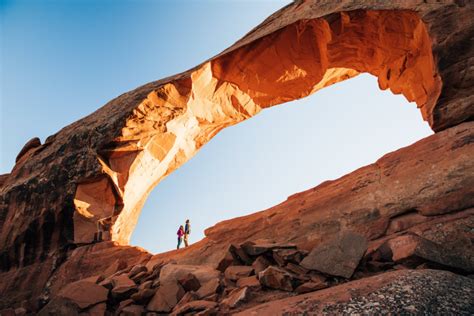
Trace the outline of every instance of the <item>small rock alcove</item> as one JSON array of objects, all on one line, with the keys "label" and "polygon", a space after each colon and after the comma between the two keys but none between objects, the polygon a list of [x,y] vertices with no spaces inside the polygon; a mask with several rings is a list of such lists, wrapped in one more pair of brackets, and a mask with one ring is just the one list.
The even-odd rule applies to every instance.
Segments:
[{"label": "small rock alcove", "polygon": [[188,160],[207,142],[222,129],[254,116],[263,109],[307,96],[327,86],[355,76],[360,73],[367,72],[377,77],[381,89],[389,89],[396,94],[402,94],[410,101],[416,102],[424,118],[432,124],[432,111],[441,89],[441,81],[435,70],[430,39],[424,24],[415,12],[408,11],[353,11],[339,13],[316,19],[300,20],[263,37],[258,41],[240,44],[238,48],[220,55],[170,82],[149,90],[145,98],[134,108],[121,127],[120,134],[100,149],[98,158],[102,168],[102,174],[88,179],[78,185],[74,199],[74,242],[79,244],[92,242],[96,240],[113,240],[127,245],[145,200],[150,192],[163,178]]}]

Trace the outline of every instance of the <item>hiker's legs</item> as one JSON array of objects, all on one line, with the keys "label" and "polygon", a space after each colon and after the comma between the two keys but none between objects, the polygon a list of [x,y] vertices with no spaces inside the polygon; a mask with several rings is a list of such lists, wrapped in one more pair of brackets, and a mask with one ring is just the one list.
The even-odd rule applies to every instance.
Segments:
[{"label": "hiker's legs", "polygon": [[185,247],[188,247],[188,234],[185,234],[184,237],[184,241]]},{"label": "hiker's legs", "polygon": [[181,239],[179,236],[178,239],[177,249],[179,249],[181,243]]}]

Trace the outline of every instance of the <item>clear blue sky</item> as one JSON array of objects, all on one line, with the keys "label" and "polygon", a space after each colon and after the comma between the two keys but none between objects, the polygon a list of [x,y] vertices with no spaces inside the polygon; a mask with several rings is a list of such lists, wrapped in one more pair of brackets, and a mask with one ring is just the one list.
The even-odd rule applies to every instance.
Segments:
[{"label": "clear blue sky", "polygon": [[[64,126],[88,114],[118,95],[141,85],[188,69],[225,49],[264,19],[289,1],[123,1],[119,0],[75,1],[10,1],[0,0],[1,40],[1,69],[0,174],[11,171],[16,155],[27,140],[38,135],[43,140]],[[176,228],[189,217],[193,226],[192,242],[202,238],[204,229],[222,220],[255,212],[277,204],[293,193],[310,188],[327,179],[335,179],[386,154],[432,133],[413,103],[408,103],[403,97],[379,90],[375,78],[368,75],[361,76],[327,88],[308,98],[269,109],[249,120],[221,132],[190,161],[159,184],[151,194],[144,208],[131,242],[155,253],[175,248]]]}]

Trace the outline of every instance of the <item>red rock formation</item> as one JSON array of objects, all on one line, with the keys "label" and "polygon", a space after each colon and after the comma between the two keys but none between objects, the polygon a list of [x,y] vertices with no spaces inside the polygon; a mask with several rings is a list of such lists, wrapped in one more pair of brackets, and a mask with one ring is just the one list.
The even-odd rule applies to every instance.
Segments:
[{"label": "red rock formation", "polygon": [[[408,100],[416,102],[424,118],[438,134],[382,158],[374,164],[360,169],[345,177],[291,197],[286,202],[269,210],[219,224],[207,230],[207,238],[187,249],[185,260],[182,252],[160,255],[149,262],[172,258],[184,262],[217,264],[230,243],[260,238],[268,238],[283,242],[291,241],[308,250],[319,242],[341,230],[351,228],[375,243],[388,232],[397,233],[440,219],[448,220],[450,211],[472,218],[474,178],[472,158],[474,125],[468,123],[474,116],[472,93],[473,72],[469,70],[473,60],[474,9],[472,4],[458,1],[429,4],[421,2],[320,3],[316,1],[297,1],[277,12],[223,53],[184,73],[148,84],[120,96],[85,118],[66,127],[40,145],[36,142],[26,144],[10,174],[0,176],[0,255],[2,306],[25,299],[35,299],[41,294],[54,295],[63,284],[102,273],[109,264],[116,263],[116,270],[147,259],[147,254],[135,248],[121,247],[113,243],[89,244],[109,240],[126,245],[147,195],[158,182],[189,159],[220,130],[255,115],[262,109],[306,96],[324,87],[366,71],[378,77],[380,87],[405,96]],[[124,262],[117,262],[120,253],[131,254]],[[455,229],[457,238],[463,235]],[[94,263],[84,267],[83,262]]]}]

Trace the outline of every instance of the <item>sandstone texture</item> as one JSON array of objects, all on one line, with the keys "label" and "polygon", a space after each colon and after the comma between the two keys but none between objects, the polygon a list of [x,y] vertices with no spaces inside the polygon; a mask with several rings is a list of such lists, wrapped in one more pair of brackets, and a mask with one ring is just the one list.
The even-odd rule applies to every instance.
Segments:
[{"label": "sandstone texture", "polygon": [[[161,313],[188,314],[242,313],[277,314],[284,310],[293,315],[306,311],[325,314],[356,313],[382,313],[473,314],[471,274],[474,260],[474,141],[473,70],[474,4],[469,1],[296,1],[279,10],[224,52],[181,74],[150,83],[119,96],[95,112],[47,138],[42,145],[36,137],[24,145],[10,174],[0,175],[0,315],[26,313],[79,315]],[[389,154],[345,176],[289,197],[286,201],[270,209],[220,223],[206,230],[206,238],[186,249],[155,255],[127,244],[148,194],[161,180],[184,163],[222,129],[252,117],[263,109],[307,96],[327,86],[355,76],[365,71],[377,77],[381,89],[388,89],[416,103],[422,116],[436,133],[416,143]],[[426,304],[439,297],[443,304]],[[358,289],[355,296],[349,289]]]}]

